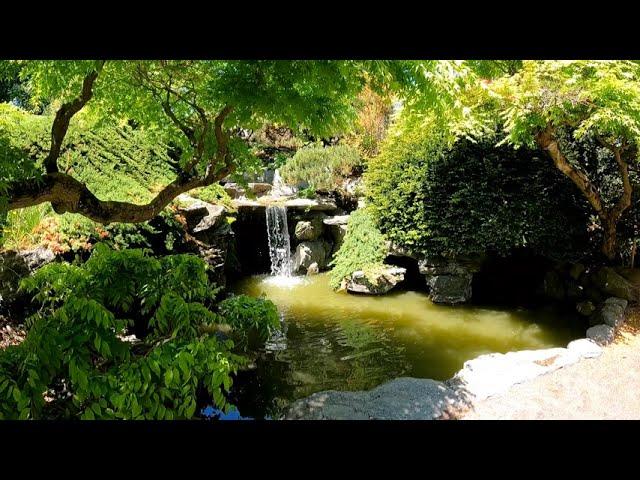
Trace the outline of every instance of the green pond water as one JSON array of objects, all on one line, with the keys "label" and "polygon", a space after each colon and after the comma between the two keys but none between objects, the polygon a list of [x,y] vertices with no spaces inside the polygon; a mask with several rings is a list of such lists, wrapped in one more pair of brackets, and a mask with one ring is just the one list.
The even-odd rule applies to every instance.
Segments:
[{"label": "green pond water", "polygon": [[452,377],[465,361],[485,353],[564,346],[573,339],[584,336],[585,324],[573,315],[559,313],[551,308],[531,309],[490,308],[474,306],[440,306],[431,302],[424,292],[400,291],[381,296],[365,296],[336,292],[329,287],[327,274],[297,278],[295,283],[284,285],[268,276],[252,276],[235,285],[233,291],[254,296],[264,295],[276,304],[283,320],[283,333],[274,336],[260,353],[251,370],[238,375],[231,400],[237,405],[241,415],[253,417],[277,417],[292,401],[322,390],[356,390],[369,389],[400,376],[408,376],[444,380]]}]

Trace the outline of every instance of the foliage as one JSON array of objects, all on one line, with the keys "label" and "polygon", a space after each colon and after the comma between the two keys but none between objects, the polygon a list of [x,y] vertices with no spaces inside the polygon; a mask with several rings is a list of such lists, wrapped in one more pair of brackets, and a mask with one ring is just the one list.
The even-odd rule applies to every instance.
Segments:
[{"label": "foliage", "polygon": [[632,61],[604,61],[583,60],[579,61],[526,61],[517,74],[497,80],[491,86],[491,92],[500,102],[501,110],[504,116],[507,140],[515,145],[534,145],[536,132],[548,125],[571,127],[575,139],[600,136],[613,143],[623,140],[635,143],[640,139],[640,64]]},{"label": "foliage", "polygon": [[231,211],[235,210],[231,198],[227,193],[222,185],[216,183],[206,187],[196,189],[190,192],[190,195],[206,202],[218,205],[222,205]]},{"label": "foliage", "polygon": [[[0,418],[34,418],[53,417],[162,419],[189,418],[195,414],[199,391],[206,391],[222,409],[227,405],[224,394],[231,387],[231,375],[244,360],[230,351],[232,344],[203,333],[203,328],[220,321],[219,317],[207,308],[218,290],[209,285],[204,262],[193,255],[177,255],[156,259],[139,250],[114,251],[103,245],[97,245],[89,261],[81,266],[58,263],[47,265],[23,281],[23,287],[42,302],[42,308],[31,320],[32,325],[24,342],[0,352]],[[125,341],[123,336],[134,330],[142,341],[136,344]],[[45,395],[55,398],[52,402],[45,401]]]},{"label": "foliage", "polygon": [[380,144],[385,135],[391,113],[391,100],[388,95],[383,96],[375,92],[371,88],[367,87],[360,94],[357,99],[357,117],[352,130],[345,135],[344,142],[355,147],[364,159],[371,158],[379,153]]},{"label": "foliage", "polygon": [[309,147],[298,150],[294,156],[280,169],[281,176],[286,183],[293,185],[306,185],[315,190],[320,189],[333,190],[340,185],[341,180],[350,176],[363,166],[362,159],[355,148],[345,145],[324,147]]},{"label": "foliage", "polygon": [[233,337],[237,345],[247,349],[265,342],[275,330],[279,330],[281,326],[276,306],[269,299],[251,297],[246,295],[237,295],[219,302],[219,312],[225,322],[233,328]]},{"label": "foliage", "polygon": [[356,271],[372,272],[382,264],[385,258],[387,249],[385,239],[378,229],[368,209],[360,209],[353,212],[350,216],[347,229],[343,243],[331,263],[332,269],[330,273],[330,285],[335,289],[340,288],[342,281]]},{"label": "foliage", "polygon": [[429,128],[420,128],[414,123],[400,121],[386,141],[381,154],[371,161],[365,178],[367,194],[376,223],[386,238],[412,251],[432,255],[466,255],[490,251],[505,255],[513,248],[526,246],[550,256],[580,255],[584,250],[582,239],[586,233],[586,216],[583,202],[577,198],[570,182],[560,174],[542,152],[529,149],[514,150],[505,146],[497,147],[498,138],[495,133],[473,141],[465,138],[452,141],[453,136],[438,123],[432,122]]}]

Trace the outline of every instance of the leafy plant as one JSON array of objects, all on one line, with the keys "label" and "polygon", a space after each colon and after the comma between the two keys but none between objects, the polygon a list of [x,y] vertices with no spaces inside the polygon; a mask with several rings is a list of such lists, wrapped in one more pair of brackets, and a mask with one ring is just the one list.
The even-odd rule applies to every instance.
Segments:
[{"label": "leafy plant", "polygon": [[345,145],[324,147],[309,147],[300,149],[280,170],[283,180],[287,183],[293,185],[305,185],[315,190],[321,189],[332,190],[340,186],[341,180],[350,176],[363,166],[362,159],[355,148]]},{"label": "leafy plant", "polygon": [[368,209],[360,209],[353,212],[350,216],[345,237],[343,243],[330,264],[333,268],[330,272],[330,285],[335,289],[340,288],[344,279],[350,277],[353,272],[360,270],[366,273],[372,273],[383,264],[387,251],[385,239],[378,229]]},{"label": "leafy plant", "polygon": [[275,330],[279,330],[281,326],[276,306],[269,299],[251,297],[246,295],[237,295],[219,302],[219,312],[225,322],[233,328],[233,337],[237,344],[245,349],[254,347],[264,343]]},{"label": "leafy plant", "polygon": [[[101,244],[96,246],[90,259],[81,266],[58,263],[47,265],[23,281],[23,287],[42,302],[42,309],[31,318],[31,327],[24,342],[0,352],[0,418],[78,417],[82,418],[167,419],[193,417],[200,392],[207,392],[219,408],[227,408],[225,396],[232,384],[231,375],[245,360],[231,352],[233,342],[220,340],[208,333],[213,325],[220,322],[220,317],[207,308],[219,290],[209,285],[205,263],[193,255],[176,255],[158,259],[151,257],[143,250],[114,251]],[[139,341],[133,344],[125,338],[131,332],[138,334]]]}]

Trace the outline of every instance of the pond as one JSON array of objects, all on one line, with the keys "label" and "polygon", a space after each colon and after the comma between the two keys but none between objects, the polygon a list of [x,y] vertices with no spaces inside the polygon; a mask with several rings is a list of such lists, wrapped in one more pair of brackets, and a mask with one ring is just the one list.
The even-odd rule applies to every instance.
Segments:
[{"label": "pond", "polygon": [[577,316],[557,311],[550,307],[535,309],[494,308],[467,305],[455,306],[435,305],[424,292],[398,291],[382,296],[362,296],[333,291],[329,286],[327,273],[308,277],[294,277],[287,282],[276,281],[276,277],[262,275],[247,278],[234,285],[233,292],[257,296],[265,295],[277,305],[283,324],[283,332],[273,336],[260,352],[251,369],[238,374],[230,398],[242,416],[257,418],[279,418],[291,402],[322,390],[360,390],[372,388],[396,377],[405,376],[443,380],[452,377],[465,361],[485,353],[564,346],[573,339],[584,336],[586,325]]}]

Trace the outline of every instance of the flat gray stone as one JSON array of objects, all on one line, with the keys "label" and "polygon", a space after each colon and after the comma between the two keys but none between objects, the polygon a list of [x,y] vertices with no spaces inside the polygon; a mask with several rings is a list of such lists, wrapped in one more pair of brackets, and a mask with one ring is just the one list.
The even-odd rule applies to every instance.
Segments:
[{"label": "flat gray stone", "polygon": [[436,419],[446,415],[450,409],[464,408],[468,405],[467,392],[449,386],[442,382],[426,379],[402,377],[393,380],[368,391],[350,392],[327,391],[314,394],[291,405],[284,419],[367,420],[371,419],[388,420],[413,420]]}]

